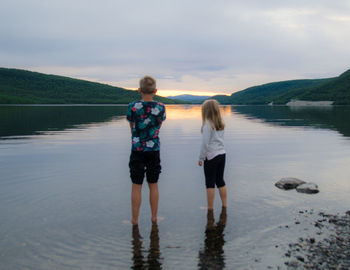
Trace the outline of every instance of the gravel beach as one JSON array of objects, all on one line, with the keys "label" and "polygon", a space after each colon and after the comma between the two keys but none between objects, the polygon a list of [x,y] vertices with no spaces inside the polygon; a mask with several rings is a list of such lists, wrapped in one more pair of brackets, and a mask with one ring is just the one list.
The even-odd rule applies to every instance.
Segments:
[{"label": "gravel beach", "polygon": [[[315,237],[300,237],[296,243],[290,243],[287,251],[285,254],[286,260],[285,264],[288,269],[332,269],[341,270],[350,269],[350,211],[348,211],[344,214],[327,214],[323,212],[318,213],[316,219],[312,221],[315,228]],[[300,211],[299,214],[304,214],[304,211]],[[297,220],[295,224],[299,224]]]}]

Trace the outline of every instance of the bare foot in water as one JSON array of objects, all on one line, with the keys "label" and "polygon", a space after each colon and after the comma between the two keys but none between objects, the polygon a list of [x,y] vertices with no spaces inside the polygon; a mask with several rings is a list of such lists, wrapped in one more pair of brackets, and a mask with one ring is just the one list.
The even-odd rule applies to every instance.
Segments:
[{"label": "bare foot in water", "polygon": [[131,220],[131,224],[134,225],[138,225],[138,221],[136,220]]},{"label": "bare foot in water", "polygon": [[158,217],[154,220],[153,217],[151,220],[153,221],[151,222],[155,224],[162,221],[165,219],[163,216],[156,216]]},{"label": "bare foot in water", "polygon": [[127,224],[132,225],[132,224],[130,220],[122,220],[123,225],[124,224]]}]

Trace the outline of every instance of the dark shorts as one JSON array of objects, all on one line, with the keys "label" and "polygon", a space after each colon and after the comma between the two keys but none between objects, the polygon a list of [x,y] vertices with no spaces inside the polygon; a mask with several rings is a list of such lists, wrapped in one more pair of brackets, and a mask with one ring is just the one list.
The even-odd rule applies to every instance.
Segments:
[{"label": "dark shorts", "polygon": [[205,160],[204,163],[204,171],[206,183],[206,187],[209,188],[215,188],[215,184],[218,188],[225,186],[224,177],[224,173],[226,154],[222,154],[217,156],[210,160]]},{"label": "dark shorts", "polygon": [[146,152],[138,151],[132,151],[130,157],[129,165],[130,171],[130,175],[131,179],[134,184],[142,184],[144,179],[144,175],[146,172],[147,182],[150,183],[157,183],[161,169],[160,160],[160,156],[159,151],[144,151]]}]

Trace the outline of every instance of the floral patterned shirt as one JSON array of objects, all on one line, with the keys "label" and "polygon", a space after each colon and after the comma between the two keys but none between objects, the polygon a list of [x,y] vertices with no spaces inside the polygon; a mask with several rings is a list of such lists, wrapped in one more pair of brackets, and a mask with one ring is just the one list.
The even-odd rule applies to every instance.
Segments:
[{"label": "floral patterned shirt", "polygon": [[129,104],[127,112],[127,120],[131,123],[133,123],[132,130],[132,151],[160,151],[159,130],[162,123],[166,117],[164,104],[154,101],[136,101]]}]

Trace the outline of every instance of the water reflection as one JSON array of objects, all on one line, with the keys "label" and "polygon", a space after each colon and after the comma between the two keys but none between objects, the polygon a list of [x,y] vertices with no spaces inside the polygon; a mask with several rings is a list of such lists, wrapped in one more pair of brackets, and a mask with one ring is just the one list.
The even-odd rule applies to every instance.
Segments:
[{"label": "water reflection", "polygon": [[134,225],[133,227],[132,225],[132,237],[133,257],[133,265],[132,269],[145,269],[144,266],[144,257],[142,253],[142,238],[139,232],[139,228],[138,225]]},{"label": "water reflection", "polygon": [[223,247],[225,242],[224,237],[224,231],[226,224],[227,217],[227,213],[226,208],[222,208],[222,209],[218,223],[215,226],[214,211],[210,209],[207,214],[207,222],[206,226],[205,235],[204,247],[199,253],[199,258],[198,269],[224,269],[225,265],[225,259]]},{"label": "water reflection", "polygon": [[323,128],[335,130],[347,137],[350,137],[350,106],[304,107],[272,106],[232,106],[232,112],[241,114],[249,118],[254,118],[263,120],[265,122],[282,126],[309,126],[317,128]]},{"label": "water reflection", "polygon": [[[82,125],[101,123],[117,119],[123,119],[125,115],[127,107],[126,105],[110,106],[82,106],[0,106],[0,140],[10,137],[15,137],[47,133],[49,131],[59,131],[71,128],[76,128]],[[350,106],[306,107],[270,106],[221,106],[221,111],[224,116],[228,116],[237,113],[250,118],[260,119],[266,122],[282,126],[309,126],[336,130],[345,136],[350,138]],[[198,105],[167,105],[167,118],[173,120],[180,120],[201,119],[201,107]]]},{"label": "water reflection", "polygon": [[152,224],[152,227],[150,235],[150,243],[147,260],[143,254],[145,251],[142,246],[142,237],[140,234],[138,225],[134,225],[132,228],[132,237],[133,259],[133,264],[132,269],[141,270],[147,269],[158,270],[162,269],[160,248],[159,247],[159,232],[157,224]]},{"label": "water reflection", "polygon": [[20,136],[34,135],[44,133],[48,131],[60,131],[70,128],[74,128],[78,126],[109,121],[116,118],[124,116],[126,112],[126,106],[0,106],[0,139],[4,139],[9,136],[13,137]]},{"label": "water reflection", "polygon": [[[166,108],[167,119],[201,119],[201,106],[199,105],[167,105]],[[231,106],[220,106],[220,108],[222,115],[230,115],[231,113]]]},{"label": "water reflection", "polygon": [[[11,138],[12,139],[18,137],[31,135],[48,134],[48,132],[65,130],[93,124],[102,123],[117,119],[124,120],[126,113],[127,105],[116,105],[112,106],[102,105],[78,105],[72,106],[68,105],[28,106],[20,105],[18,106],[0,106],[0,140]],[[201,119],[201,107],[197,105],[167,105],[167,119],[179,119],[183,120],[194,119]],[[231,106],[222,106],[221,110],[223,114],[231,114]]]},{"label": "water reflection", "polygon": [[[186,206],[200,206],[204,199],[198,191],[202,172],[191,160],[196,161],[200,134],[200,106],[167,106],[169,116],[162,129],[161,139],[163,143],[164,171],[162,178],[163,209],[171,212],[163,226],[168,227],[167,233],[158,236],[158,228],[148,229],[142,239],[138,229],[118,224],[129,215],[129,187],[125,181],[129,176],[127,168],[130,134],[125,117],[126,106],[83,108],[16,108],[12,111],[1,110],[0,119],[8,119],[0,124],[0,130],[4,130],[2,123],[6,122],[20,129],[8,133],[21,135],[28,132],[52,128],[60,129],[78,123],[88,124],[105,121],[99,128],[87,129],[82,132],[59,132],[59,136],[39,136],[27,143],[0,140],[0,207],[2,244],[0,248],[1,269],[105,269],[204,269],[208,268],[225,269],[266,269],[268,265],[284,264],[284,259],[274,247],[274,243],[287,243],[288,238],[294,242],[299,225],[287,230],[279,230],[279,224],[294,224],[295,213],[300,209],[311,208],[328,212],[343,211],[349,205],[350,145],[333,132],[319,132],[313,129],[279,128],[292,124],[298,126],[307,123],[307,119],[323,116],[325,121],[345,132],[349,124],[349,107],[336,107],[326,112],[311,110],[292,112],[287,107],[241,106],[223,107],[227,126],[226,144],[230,159],[227,164],[227,179],[231,180],[229,204],[238,206],[228,209],[231,219],[225,228],[225,212],[222,216],[221,227],[216,225],[218,211],[204,222],[197,218],[199,208]],[[273,181],[286,176],[295,176],[319,184],[322,192],[312,197],[293,192],[283,192],[275,188]],[[166,242],[182,245],[179,249],[161,249],[159,236]],[[254,258],[263,258],[263,262],[255,268]],[[248,119],[259,119],[270,124],[257,123]],[[209,230],[204,233],[205,222]],[[178,118],[182,113],[186,119]],[[118,207],[118,213],[112,210]]]}]

